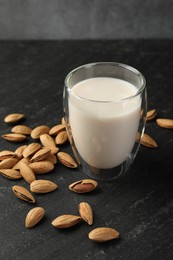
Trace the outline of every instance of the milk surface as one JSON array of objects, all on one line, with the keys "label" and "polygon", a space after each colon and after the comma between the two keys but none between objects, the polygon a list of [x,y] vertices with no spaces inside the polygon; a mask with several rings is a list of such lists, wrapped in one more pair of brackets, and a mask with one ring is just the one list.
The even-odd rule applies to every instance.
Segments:
[{"label": "milk surface", "polygon": [[112,168],[119,165],[128,158],[134,145],[139,123],[141,100],[139,96],[126,100],[122,100],[133,96],[137,93],[137,88],[126,81],[114,78],[102,77],[93,78],[82,81],[73,86],[72,93],[69,98],[69,119],[75,145],[81,157],[90,165],[97,168],[104,169]]}]

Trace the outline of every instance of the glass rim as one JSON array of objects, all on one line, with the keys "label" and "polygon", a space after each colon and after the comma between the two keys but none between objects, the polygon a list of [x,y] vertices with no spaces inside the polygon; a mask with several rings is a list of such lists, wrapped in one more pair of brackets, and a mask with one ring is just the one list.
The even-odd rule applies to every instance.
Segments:
[{"label": "glass rim", "polygon": [[[78,99],[81,100],[93,103],[103,103],[107,104],[114,103],[119,103],[128,101],[136,97],[142,93],[146,87],[146,82],[145,78],[142,73],[133,67],[122,63],[114,62],[97,62],[93,63],[90,63],[82,65],[70,71],[65,78],[64,82],[65,84],[65,86],[69,94]],[[140,79],[142,83],[140,87],[137,92],[133,95],[131,95],[128,97],[117,100],[97,100],[85,98],[78,95],[74,93],[70,87],[68,85],[69,80],[75,72],[84,68],[86,68],[86,69],[90,67],[96,66],[98,65],[110,65],[124,68],[129,70],[133,72]]]}]

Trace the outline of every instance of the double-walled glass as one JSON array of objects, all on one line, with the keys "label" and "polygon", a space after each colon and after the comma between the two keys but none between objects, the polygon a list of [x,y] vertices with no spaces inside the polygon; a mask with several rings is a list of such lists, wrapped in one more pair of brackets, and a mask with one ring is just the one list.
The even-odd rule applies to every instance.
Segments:
[{"label": "double-walled glass", "polygon": [[[85,173],[90,177],[97,180],[109,180],[116,179],[127,171],[131,165],[136,155],[140,145],[140,140],[144,130],[145,124],[147,100],[146,99],[146,85],[145,80],[142,74],[134,68],[124,64],[108,62],[102,62],[98,63],[86,64],[75,69],[66,76],[63,97],[63,102],[66,126],[68,135],[72,149],[78,163]],[[86,79],[99,78],[109,77],[108,78],[120,79],[130,83],[136,88],[135,94],[119,100],[115,97],[108,101],[106,100],[102,101],[81,97],[73,92],[73,87],[78,83]]]}]

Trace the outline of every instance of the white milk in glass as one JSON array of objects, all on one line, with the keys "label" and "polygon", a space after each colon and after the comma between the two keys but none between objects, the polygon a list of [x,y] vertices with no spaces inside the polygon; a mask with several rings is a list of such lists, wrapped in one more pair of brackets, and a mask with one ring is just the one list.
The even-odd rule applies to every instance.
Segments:
[{"label": "white milk in glass", "polygon": [[105,77],[97,77],[84,80],[73,86],[71,90],[72,93],[69,99],[69,116],[70,124],[75,145],[81,157],[91,166],[102,169],[107,169],[115,167],[121,164],[128,158],[134,145],[140,118],[140,114],[141,100],[139,96],[127,99],[128,100],[121,100],[135,95],[137,92],[137,88],[128,82],[120,79]]}]

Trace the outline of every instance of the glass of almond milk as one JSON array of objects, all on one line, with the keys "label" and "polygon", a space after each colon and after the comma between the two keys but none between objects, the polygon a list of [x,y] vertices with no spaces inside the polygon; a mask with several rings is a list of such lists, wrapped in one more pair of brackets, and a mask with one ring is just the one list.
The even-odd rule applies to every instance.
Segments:
[{"label": "glass of almond milk", "polygon": [[70,72],[66,77],[63,97],[66,128],[73,152],[80,166],[87,175],[92,178],[98,180],[111,180],[116,179],[126,172],[130,167],[137,153],[140,144],[140,140],[136,141],[136,136],[141,137],[144,131],[145,124],[147,100],[146,97],[146,84],[144,76],[136,69],[127,65],[113,62],[101,62],[83,65]]}]

